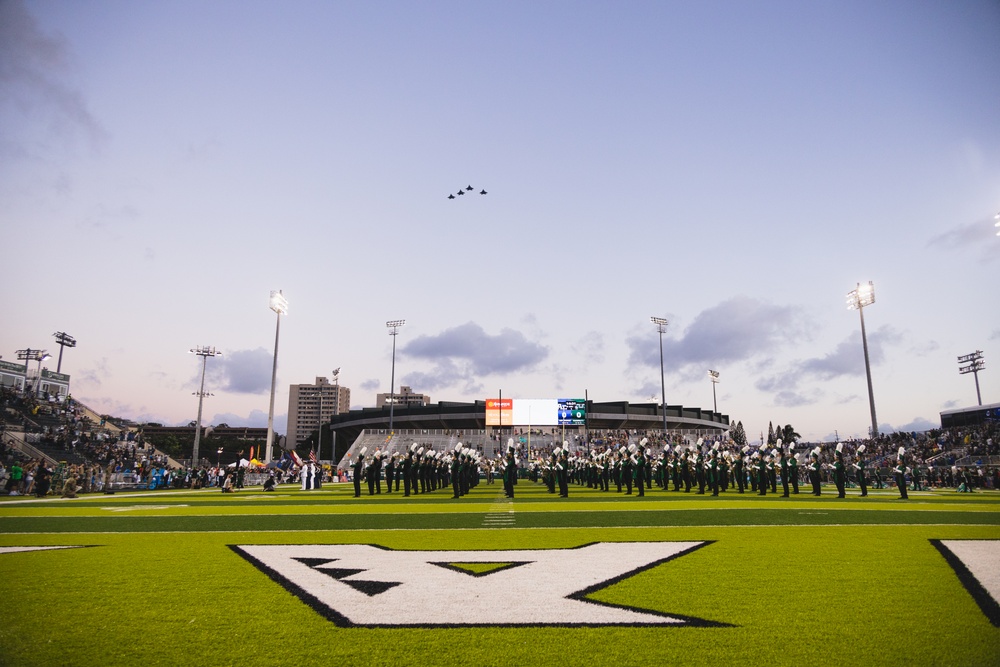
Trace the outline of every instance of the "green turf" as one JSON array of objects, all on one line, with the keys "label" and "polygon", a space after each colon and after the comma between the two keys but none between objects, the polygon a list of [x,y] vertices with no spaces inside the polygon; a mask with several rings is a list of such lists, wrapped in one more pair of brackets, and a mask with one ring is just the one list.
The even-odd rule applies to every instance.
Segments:
[{"label": "green turf", "polygon": [[[388,665],[739,664],[792,665],[1000,665],[1000,629],[991,625],[930,539],[1000,539],[1000,494],[917,493],[909,503],[894,500],[895,494],[869,498],[703,497],[652,490],[641,500],[572,487],[569,500],[556,499],[534,484],[521,483],[513,504],[498,498],[498,487],[481,485],[468,497],[453,502],[443,491],[413,498],[355,498],[343,487],[314,494],[283,488],[272,498],[254,491],[224,496],[216,492],[96,495],[69,502],[0,502],[0,545],[87,545],[80,549],[0,554],[0,591],[6,609],[0,628],[0,665],[269,665],[340,664]],[[477,550],[569,548],[600,541],[691,541],[709,540],[711,544],[591,594],[592,599],[720,622],[725,627],[639,628],[341,628],[324,618],[227,547],[240,544],[374,544],[392,549]],[[494,516],[514,516],[511,526],[483,526]],[[476,572],[482,564],[455,563]]]}]

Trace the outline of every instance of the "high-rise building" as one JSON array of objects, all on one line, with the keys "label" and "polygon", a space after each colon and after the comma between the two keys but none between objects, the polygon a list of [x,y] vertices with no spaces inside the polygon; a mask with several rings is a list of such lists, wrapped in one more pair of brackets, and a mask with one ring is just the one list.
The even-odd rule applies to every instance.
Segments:
[{"label": "high-rise building", "polygon": [[413,393],[411,387],[405,385],[400,387],[399,391],[394,395],[393,401],[389,401],[390,393],[381,393],[377,394],[377,398],[376,407],[383,407],[392,402],[397,406],[409,407],[410,406],[425,406],[430,405],[431,397],[427,395]]},{"label": "high-rise building", "polygon": [[[350,411],[350,389],[335,383],[331,383],[327,377],[316,377],[314,384],[290,385],[287,430],[287,442],[289,447],[297,446],[319,428],[320,424],[328,423],[332,415]],[[324,447],[332,447],[332,443],[322,443]]]}]

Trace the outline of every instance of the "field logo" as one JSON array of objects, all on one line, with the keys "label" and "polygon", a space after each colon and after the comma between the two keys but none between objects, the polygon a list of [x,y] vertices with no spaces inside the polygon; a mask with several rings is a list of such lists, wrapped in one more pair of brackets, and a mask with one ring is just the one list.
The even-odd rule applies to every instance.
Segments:
[{"label": "field logo", "polygon": [[489,551],[397,551],[370,545],[231,545],[232,549],[337,625],[351,627],[588,626],[726,626],[721,623],[588,599],[587,595],[704,546],[710,542],[680,542],[596,543],[573,549]]}]

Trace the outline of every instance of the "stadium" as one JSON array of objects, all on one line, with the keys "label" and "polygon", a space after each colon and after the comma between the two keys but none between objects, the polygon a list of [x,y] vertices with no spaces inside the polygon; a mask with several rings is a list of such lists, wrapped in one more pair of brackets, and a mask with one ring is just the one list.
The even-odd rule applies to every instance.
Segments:
[{"label": "stadium", "polygon": [[[903,477],[911,488],[905,502],[891,482],[874,485],[875,471],[890,464],[872,457],[871,484],[864,496],[853,473],[842,499],[826,470],[819,496],[809,494],[806,479],[787,497],[765,485],[766,496],[715,481],[716,494],[677,487],[666,474],[646,476],[642,495],[605,487],[578,471],[568,477],[568,493],[562,498],[525,464],[507,494],[500,479],[477,467],[460,495],[445,477],[407,495],[381,477],[357,496],[351,480],[313,485],[294,473],[269,491],[250,475],[242,487],[223,494],[213,477],[203,489],[181,474],[179,483],[152,491],[95,478],[77,494],[0,496],[0,573],[7,610],[0,638],[3,665],[229,664],[286,665],[336,661],[351,664],[547,665],[552,664],[857,664],[1000,665],[1000,497],[990,465],[964,467],[988,473],[961,486],[924,466],[924,477]],[[355,410],[330,425],[348,454],[364,445],[402,454],[418,441],[445,455],[462,442],[470,460],[487,461],[511,452],[546,463],[568,442],[577,471],[593,452],[648,447],[654,461],[665,444],[712,455],[709,443],[726,442],[728,416],[680,408],[667,410],[668,438],[664,441],[656,405],[589,404],[583,426],[489,427],[482,404],[450,404],[402,409],[392,415],[396,437],[389,440],[383,411]],[[992,423],[937,435],[938,456],[996,462],[979,447],[992,442]],[[897,441],[864,442],[872,451],[896,450]],[[907,440],[907,461],[931,454]],[[823,447],[822,458],[833,462],[839,449]]]},{"label": "stadium", "polygon": [[[498,415],[492,405],[498,401],[477,401],[473,403],[445,402],[424,406],[418,405],[397,407],[392,411],[387,407],[355,409],[333,417],[329,426],[335,448],[336,467],[344,469],[361,448],[380,449],[388,454],[400,454],[414,442],[437,449],[450,451],[459,441],[476,450],[485,458],[496,458],[507,438],[515,437],[528,448],[549,449],[565,441],[574,443],[574,448],[584,448],[602,432],[623,430],[634,432],[661,429],[665,423],[668,432],[694,440],[700,437],[716,437],[730,429],[728,415],[691,407],[667,405],[665,412],[658,404],[632,404],[626,401],[612,402],[596,402],[583,399],[564,399],[532,400],[507,399],[511,402],[525,403],[524,414],[529,415],[531,404],[537,407],[534,420],[529,416],[519,419]],[[571,401],[583,411],[574,418],[559,419],[556,413],[560,401]],[[550,407],[551,418],[544,417],[546,407]]]}]

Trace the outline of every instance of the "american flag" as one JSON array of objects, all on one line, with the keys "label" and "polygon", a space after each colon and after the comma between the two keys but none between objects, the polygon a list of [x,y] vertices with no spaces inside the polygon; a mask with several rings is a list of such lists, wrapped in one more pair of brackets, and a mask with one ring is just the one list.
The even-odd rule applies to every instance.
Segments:
[{"label": "american flag", "polygon": [[309,459],[311,462],[316,463],[317,461],[317,457],[315,451],[316,450],[311,449],[309,455]]}]

